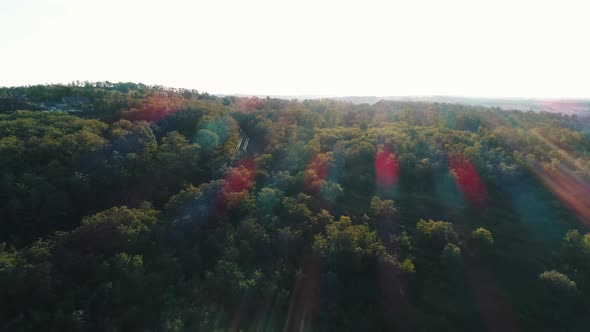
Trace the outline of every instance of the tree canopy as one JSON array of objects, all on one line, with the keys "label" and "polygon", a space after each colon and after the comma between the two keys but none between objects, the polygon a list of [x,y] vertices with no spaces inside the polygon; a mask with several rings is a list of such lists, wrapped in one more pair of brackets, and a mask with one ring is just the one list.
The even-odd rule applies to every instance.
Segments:
[{"label": "tree canopy", "polygon": [[25,101],[0,110],[0,331],[274,331],[278,330],[365,331],[478,331],[488,329],[534,331],[585,331],[590,323],[590,153],[590,120],[582,115],[526,112],[444,103],[381,101],[372,105],[325,99],[303,101],[250,97],[218,97],[196,91],[130,83],[79,83],[0,88],[0,95],[15,95]]}]

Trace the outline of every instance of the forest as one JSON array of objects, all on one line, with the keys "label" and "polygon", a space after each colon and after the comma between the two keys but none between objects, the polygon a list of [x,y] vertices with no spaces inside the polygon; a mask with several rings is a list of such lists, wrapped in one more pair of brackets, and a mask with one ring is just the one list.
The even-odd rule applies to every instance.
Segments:
[{"label": "forest", "polygon": [[381,101],[368,105],[330,99],[296,100],[249,97],[219,97],[198,91],[132,83],[76,82],[70,84],[0,88],[0,223],[0,331],[588,331],[590,315],[590,119],[579,116],[431,102]]}]

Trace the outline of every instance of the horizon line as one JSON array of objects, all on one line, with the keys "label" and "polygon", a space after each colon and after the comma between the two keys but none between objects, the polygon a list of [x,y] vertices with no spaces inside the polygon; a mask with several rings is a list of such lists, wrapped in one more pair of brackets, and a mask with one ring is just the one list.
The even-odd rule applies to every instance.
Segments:
[{"label": "horizon line", "polygon": [[496,100],[525,100],[554,101],[558,100],[565,101],[590,101],[590,96],[541,96],[508,96],[497,95],[493,96],[448,94],[354,94],[292,93],[248,93],[226,92],[210,92],[203,89],[173,86],[161,84],[150,84],[141,82],[127,81],[120,81],[116,82],[105,80],[106,81],[73,80],[69,82],[52,82],[16,85],[0,85],[0,89],[23,88],[35,86],[61,85],[66,86],[75,83],[91,83],[108,82],[114,84],[129,83],[136,84],[140,84],[153,87],[158,86],[167,89],[176,89],[195,90],[201,93],[205,93],[220,97],[232,96],[237,97],[266,97],[282,99],[330,99],[353,98],[452,98],[473,99]]}]

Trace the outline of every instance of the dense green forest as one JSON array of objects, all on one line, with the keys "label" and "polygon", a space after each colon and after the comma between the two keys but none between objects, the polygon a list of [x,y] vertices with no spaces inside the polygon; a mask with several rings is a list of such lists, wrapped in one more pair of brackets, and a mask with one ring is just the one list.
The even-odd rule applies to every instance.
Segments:
[{"label": "dense green forest", "polygon": [[441,103],[381,101],[371,105],[325,99],[300,101],[268,98],[218,97],[196,91],[128,83],[86,83],[0,88],[0,180],[0,331],[588,331],[590,316],[590,120],[570,115],[514,111]]}]

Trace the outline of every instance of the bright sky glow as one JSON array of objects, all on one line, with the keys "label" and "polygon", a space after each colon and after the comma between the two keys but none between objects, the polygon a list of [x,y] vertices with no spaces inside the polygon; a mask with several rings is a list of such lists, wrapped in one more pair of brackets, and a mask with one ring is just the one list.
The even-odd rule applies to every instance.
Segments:
[{"label": "bright sky glow", "polygon": [[129,81],[197,89],[213,93],[234,93],[280,95],[451,95],[495,97],[590,97],[590,51],[587,1],[499,0],[488,1],[464,0],[347,1],[295,0],[215,0],[205,1],[161,0],[1,0],[0,5],[0,85],[7,86],[29,84],[80,81]]}]

